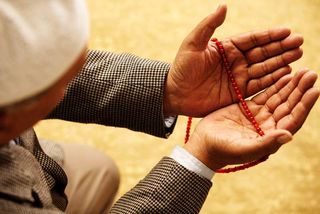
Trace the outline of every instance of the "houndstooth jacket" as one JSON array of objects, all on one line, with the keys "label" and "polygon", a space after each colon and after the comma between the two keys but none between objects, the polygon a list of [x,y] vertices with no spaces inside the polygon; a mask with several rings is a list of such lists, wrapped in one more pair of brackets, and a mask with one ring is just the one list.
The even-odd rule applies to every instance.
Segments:
[{"label": "houndstooth jacket", "polygon": [[[173,130],[165,128],[163,120],[163,98],[164,84],[169,67],[166,63],[140,58],[130,54],[116,54],[100,51],[89,51],[87,62],[80,73],[69,85],[65,97],[57,107],[48,117],[84,123],[93,123],[128,128],[136,131],[140,131],[160,137],[166,137]],[[67,201],[64,191],[68,179],[61,167],[52,159],[44,153],[33,130],[28,130],[15,140],[18,145],[10,144],[0,147],[0,213],[61,213],[66,209]],[[199,213],[211,186],[211,182],[188,170],[169,157],[164,157],[152,170],[149,174],[132,189],[118,200],[112,209],[111,213]]]}]

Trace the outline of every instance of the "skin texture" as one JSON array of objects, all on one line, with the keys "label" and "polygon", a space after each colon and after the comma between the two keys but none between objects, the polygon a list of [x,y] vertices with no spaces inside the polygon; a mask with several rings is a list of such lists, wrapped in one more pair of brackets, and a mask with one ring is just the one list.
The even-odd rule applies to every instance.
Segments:
[{"label": "skin texture", "polygon": [[234,104],[214,112],[202,119],[191,136],[189,142],[184,146],[188,151],[194,155],[211,169],[215,170],[231,164],[241,164],[259,159],[264,156],[274,153],[284,144],[288,142],[292,139],[292,135],[296,133],[303,124],[313,106],[318,98],[320,93],[319,89],[313,87],[317,79],[317,75],[314,71],[306,70],[302,70],[294,75],[287,75],[282,78],[276,83],[263,92],[255,96],[247,103],[261,128],[266,133],[262,137],[257,134],[254,128],[246,116],[240,104]]},{"label": "skin texture", "polygon": [[[164,110],[166,115],[184,115],[198,117],[202,117],[214,111],[237,101],[236,96],[228,79],[227,73],[222,64],[222,60],[214,42],[210,40],[216,28],[222,24],[225,18],[227,9],[225,5],[218,8],[215,12],[204,19],[183,41],[168,75],[166,89],[164,104]],[[221,42],[225,49],[229,63],[236,81],[240,87],[242,95],[246,97],[253,95],[271,85],[285,75],[291,72],[290,63],[299,59],[302,55],[302,51],[299,47],[303,44],[303,39],[300,35],[292,34],[288,28],[274,28],[269,30],[255,31],[224,39]]]},{"label": "skin texture", "polygon": [[[249,103],[249,108],[253,108],[259,123],[268,124],[261,127],[267,134],[264,138],[259,138],[249,125],[245,117],[241,116],[241,110],[237,104],[230,105],[237,101],[227,77],[226,72],[222,66],[221,58],[214,44],[210,39],[215,29],[223,23],[226,15],[226,6],[220,6],[217,11],[205,18],[184,40],[170,69],[165,87],[164,102],[164,115],[179,115],[202,116],[212,113],[204,118],[195,131],[186,147],[191,153],[213,169],[219,168],[228,164],[241,163],[255,159],[263,154],[270,154],[279,148],[279,142],[284,143],[291,139],[291,135],[300,128],[304,120],[298,123],[290,118],[266,123],[266,118],[273,118],[274,112],[268,110],[267,98],[257,98]],[[248,97],[283,79],[286,74],[290,73],[291,69],[288,64],[300,58],[303,51],[299,48],[303,41],[301,36],[291,34],[288,28],[276,28],[271,30],[250,32],[222,40],[233,73],[242,93]],[[49,89],[30,101],[23,102],[4,110],[0,116],[0,144],[6,143],[17,136],[43,118],[53,109],[63,96],[67,84],[74,78],[85,62],[85,49],[63,77]],[[307,106],[304,112],[295,111],[295,117],[306,118],[319,92],[309,92],[311,86],[301,90],[300,103]],[[247,144],[247,138],[254,142],[265,142],[270,147],[264,147],[265,143],[257,144]],[[228,130],[228,135],[220,136],[211,130],[220,129],[220,134]],[[236,112],[237,118],[229,117]],[[275,96],[282,91],[274,91]],[[297,83],[302,80],[293,78]],[[289,115],[293,115],[294,107]],[[281,126],[277,124],[285,124]]]}]

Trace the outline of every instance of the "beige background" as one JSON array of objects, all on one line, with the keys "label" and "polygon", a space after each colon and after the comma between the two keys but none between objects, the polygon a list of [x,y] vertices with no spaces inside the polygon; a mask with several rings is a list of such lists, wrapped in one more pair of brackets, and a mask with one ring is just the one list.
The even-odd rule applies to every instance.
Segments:
[{"label": "beige background", "polygon": [[[285,146],[265,163],[246,171],[225,175],[215,175],[214,180],[214,185],[201,212],[202,213],[320,213],[320,129],[319,125],[320,107],[318,102],[306,123],[291,143]],[[117,52],[129,52],[144,57],[172,62],[181,41],[194,26],[204,17],[215,9],[219,1],[210,0],[89,0],[88,4],[91,15],[91,31],[90,48],[106,50]],[[37,125],[36,129],[40,137],[66,143],[79,142],[92,145],[107,153],[115,159],[121,171],[122,181],[118,197],[135,185],[164,155],[168,155],[174,146],[183,142],[186,118],[180,117],[173,135],[167,140],[161,139],[124,129],[71,123],[59,121],[44,121]],[[305,56],[292,66],[296,69],[307,66],[319,72],[320,68],[320,58],[319,54],[320,46],[320,0],[270,0],[266,1],[242,0],[231,0],[226,2],[229,8],[227,18],[224,25],[216,33],[217,38],[221,38],[255,29],[259,29],[282,25],[290,27],[295,32],[303,34],[305,41],[303,47]]]}]

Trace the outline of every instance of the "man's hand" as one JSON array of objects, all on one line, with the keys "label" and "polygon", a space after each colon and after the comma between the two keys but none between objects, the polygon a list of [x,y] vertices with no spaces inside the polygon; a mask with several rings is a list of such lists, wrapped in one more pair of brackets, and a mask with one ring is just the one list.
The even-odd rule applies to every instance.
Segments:
[{"label": "man's hand", "polygon": [[258,135],[250,122],[246,117],[240,104],[234,104],[216,111],[200,121],[185,148],[192,154],[209,167],[214,170],[218,169],[230,164],[239,164],[248,162],[259,159],[264,156],[274,153],[285,143],[291,140],[293,134],[301,127],[319,96],[320,90],[313,87],[318,75],[314,71],[302,70],[293,77],[290,74],[283,77],[276,83],[263,92],[257,95],[248,102],[248,106],[251,110],[261,128],[266,133],[262,137]]},{"label": "man's hand", "polygon": [[[227,73],[224,67],[216,46],[214,42],[210,40],[216,28],[220,26],[224,21],[226,14],[226,6],[220,6],[217,11],[206,18],[189,34],[183,42],[178,52],[175,60],[170,69],[166,83],[164,103],[164,111],[166,115],[184,115],[200,117],[220,108],[232,104],[238,100],[228,79]],[[271,85],[285,75],[291,72],[291,68],[288,65],[302,56],[302,51],[299,47],[303,44],[303,38],[298,35],[292,35],[289,29],[285,28],[275,28],[268,30],[251,32],[228,38],[221,41],[225,49],[227,57],[236,81],[241,89],[241,93],[246,97],[250,96]]]}]

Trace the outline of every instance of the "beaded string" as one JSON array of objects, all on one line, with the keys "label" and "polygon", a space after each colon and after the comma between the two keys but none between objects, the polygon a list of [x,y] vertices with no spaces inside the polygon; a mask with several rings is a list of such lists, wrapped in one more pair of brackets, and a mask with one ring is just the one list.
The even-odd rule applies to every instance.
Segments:
[{"label": "beaded string", "polygon": [[[238,85],[235,80],[228,62],[227,59],[223,45],[215,38],[211,39],[215,43],[218,48],[218,51],[221,57],[222,57],[223,63],[228,75],[229,80],[230,80],[234,90],[247,117],[250,121],[254,127],[257,133],[261,136],[265,135],[264,134],[263,130],[262,130],[257,122],[254,117],[242,95]],[[215,172],[218,173],[227,173],[234,172],[246,169],[256,165],[268,159],[268,155],[261,158],[261,159],[247,163],[237,166],[228,168],[224,168],[216,170]],[[187,143],[189,139],[191,126],[192,122],[192,117],[188,117],[188,119],[185,138],[185,143]]]}]

